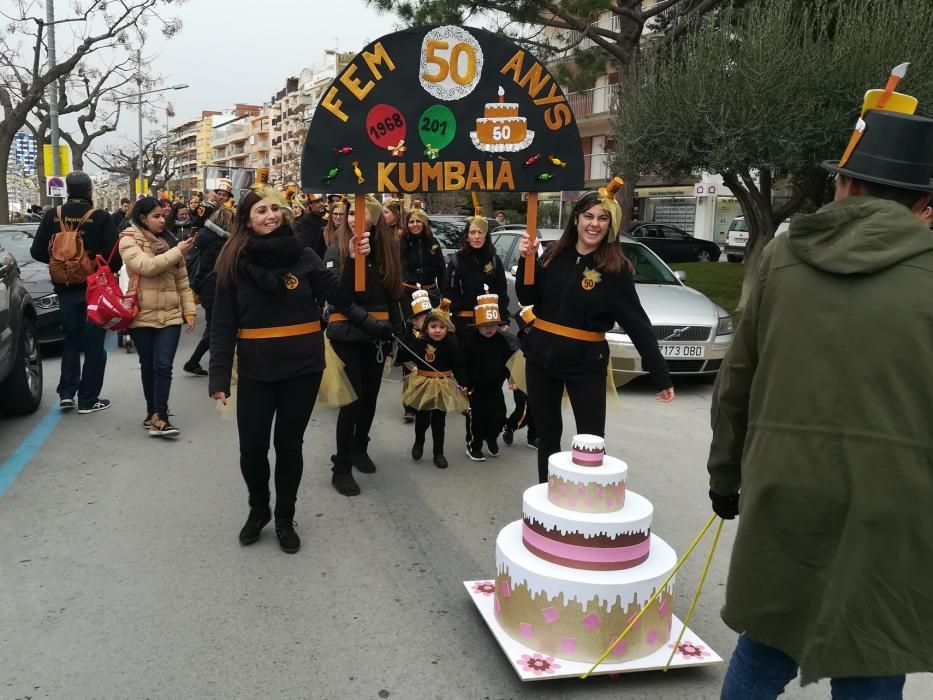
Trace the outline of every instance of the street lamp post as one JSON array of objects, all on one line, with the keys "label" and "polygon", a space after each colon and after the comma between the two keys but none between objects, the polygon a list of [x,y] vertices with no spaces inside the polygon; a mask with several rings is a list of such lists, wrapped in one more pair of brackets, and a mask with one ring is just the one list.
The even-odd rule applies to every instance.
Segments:
[{"label": "street lamp post", "polygon": [[[135,105],[138,112],[138,143],[139,153],[138,157],[139,191],[137,194],[141,194],[143,187],[144,176],[143,172],[144,158],[143,125],[142,96],[172,90],[181,90],[190,87],[186,84],[179,84],[173,86],[145,91],[139,90],[136,94],[124,95],[117,95],[119,99],[116,101],[127,103],[131,99],[136,99]],[[142,84],[141,72],[137,74],[137,84],[140,89]],[[139,60],[139,53],[136,58]]]}]

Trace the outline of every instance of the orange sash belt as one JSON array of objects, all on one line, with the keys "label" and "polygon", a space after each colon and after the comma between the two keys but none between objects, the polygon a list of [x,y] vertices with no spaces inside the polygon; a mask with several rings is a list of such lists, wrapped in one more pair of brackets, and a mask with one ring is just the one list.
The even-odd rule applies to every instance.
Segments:
[{"label": "orange sash belt", "polygon": [[428,371],[417,369],[414,373],[420,376],[431,378],[445,378],[452,377],[453,375],[452,371],[440,372],[432,371]]},{"label": "orange sash belt", "polygon": [[[416,289],[419,287],[416,285],[403,282],[402,286],[408,289]],[[427,290],[435,288],[436,284],[422,284],[421,289]]]},{"label": "orange sash belt", "polygon": [[605,332],[586,331],[546,321],[538,316],[534,323],[534,327],[549,333],[576,340],[591,342],[601,342],[605,340]]},{"label": "orange sash belt", "polygon": [[[390,320],[390,316],[388,312],[373,311],[368,313],[369,316],[377,320],[386,321]],[[328,320],[330,322],[349,321],[349,318],[345,314],[339,313],[331,313]]]},{"label": "orange sash belt", "polygon": [[244,328],[239,330],[238,334],[238,338],[243,339],[264,339],[290,337],[318,333],[322,330],[320,321],[316,321],[308,323],[274,327],[254,328]]}]

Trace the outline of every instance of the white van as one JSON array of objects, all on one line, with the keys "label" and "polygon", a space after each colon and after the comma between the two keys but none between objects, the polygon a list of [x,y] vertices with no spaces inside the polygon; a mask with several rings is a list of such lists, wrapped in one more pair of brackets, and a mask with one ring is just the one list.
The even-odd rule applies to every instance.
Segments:
[{"label": "white van", "polygon": [[[731,223],[728,230],[724,250],[726,257],[729,262],[742,262],[744,259],[745,249],[748,239],[748,228],[744,216],[737,216]],[[774,235],[778,236],[786,233],[790,225],[790,220],[786,219],[778,225]]]}]

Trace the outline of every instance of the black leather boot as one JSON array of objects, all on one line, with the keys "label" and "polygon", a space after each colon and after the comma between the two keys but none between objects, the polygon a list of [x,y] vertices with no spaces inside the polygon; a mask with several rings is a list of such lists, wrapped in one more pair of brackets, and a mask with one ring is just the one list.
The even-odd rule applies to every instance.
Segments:
[{"label": "black leather boot", "polygon": [[239,534],[239,540],[242,545],[250,545],[254,543],[259,539],[262,529],[270,522],[272,515],[268,506],[260,508],[251,508],[247,520]]},{"label": "black leather boot", "polygon": [[282,551],[290,554],[297,553],[300,548],[300,539],[294,528],[295,524],[291,518],[285,519],[281,519],[277,517],[275,521],[275,531]]},{"label": "black leather boot", "polygon": [[332,472],[332,484],[337,492],[348,497],[360,495],[361,491],[351,472],[352,462],[347,459],[340,458],[335,455],[331,458],[333,463]]},{"label": "black leather boot", "polygon": [[351,451],[352,462],[356,469],[362,473],[370,474],[376,472],[376,466],[368,455],[367,450],[368,439],[354,445]]}]

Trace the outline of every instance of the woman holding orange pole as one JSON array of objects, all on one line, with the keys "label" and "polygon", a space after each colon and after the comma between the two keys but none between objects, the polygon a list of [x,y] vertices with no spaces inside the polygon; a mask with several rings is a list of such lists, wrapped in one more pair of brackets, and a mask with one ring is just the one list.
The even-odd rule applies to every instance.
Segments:
[{"label": "woman holding orange pole", "polygon": [[524,269],[534,251],[527,234],[520,243],[521,257],[516,282],[516,293],[522,306],[533,305],[536,320],[526,340],[525,348],[528,401],[538,432],[538,476],[541,483],[547,481],[549,456],[559,451],[562,428],[561,405],[564,389],[568,393],[576,424],[576,432],[605,436],[606,382],[610,351],[604,335],[618,323],[629,336],[642,358],[642,363],[659,390],[657,399],[665,403],[674,399],[674,391],[666,363],[660,352],[652,327],[635,291],[633,265],[625,256],[618,241],[621,210],[610,189],[604,188],[599,192],[587,192],[576,202],[562,237],[537,261],[534,284],[524,284]]}]

